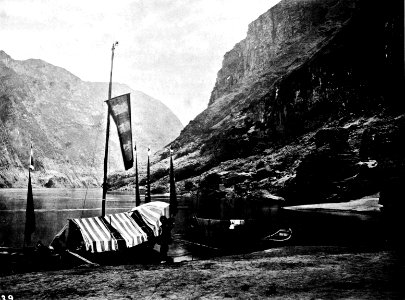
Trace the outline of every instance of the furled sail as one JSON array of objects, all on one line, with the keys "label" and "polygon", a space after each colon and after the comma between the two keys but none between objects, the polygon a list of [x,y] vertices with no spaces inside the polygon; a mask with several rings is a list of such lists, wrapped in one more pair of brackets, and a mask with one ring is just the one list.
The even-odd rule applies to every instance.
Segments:
[{"label": "furled sail", "polygon": [[172,155],[173,151],[170,147],[170,169],[169,173],[170,181],[170,204],[171,208],[172,216],[175,216],[177,212],[177,200],[176,189],[174,171],[173,163],[173,159]]}]

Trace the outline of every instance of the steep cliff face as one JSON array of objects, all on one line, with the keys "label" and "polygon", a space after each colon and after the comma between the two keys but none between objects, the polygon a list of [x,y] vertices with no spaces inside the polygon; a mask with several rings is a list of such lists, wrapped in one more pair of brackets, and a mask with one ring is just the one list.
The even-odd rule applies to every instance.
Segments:
[{"label": "steep cliff face", "polygon": [[[338,106],[365,100],[352,100],[350,93],[357,98],[378,98],[382,94],[393,90],[398,83],[403,64],[398,51],[394,46],[397,42],[392,39],[401,22],[393,16],[392,8],[384,8],[361,1],[349,0],[340,0],[320,1],[283,1],[264,14],[250,25],[247,37],[225,55],[222,68],[218,73],[218,78],[212,93],[209,107],[188,126],[184,130],[179,140],[191,133],[203,134],[216,126],[222,128],[242,125],[240,119],[249,116],[254,121],[260,121],[265,126],[282,131],[295,123],[298,114],[309,112],[316,116],[314,109],[323,110],[320,106],[327,102],[331,103],[323,115],[335,105],[335,113]],[[392,71],[393,63],[400,59],[399,69]]]},{"label": "steep cliff face", "polygon": [[225,54],[223,65],[217,76],[217,80],[211,95],[209,104],[224,95],[254,80],[265,72],[276,71],[282,66],[287,67],[293,60],[300,59],[299,52],[304,55],[332,33],[341,27],[346,20],[350,18],[353,11],[350,1],[339,1],[335,0],[323,1],[306,0],[304,1],[282,1],[249,25],[247,37],[236,45],[232,50]]},{"label": "steep cliff face", "polygon": [[[213,172],[228,176],[241,179],[239,189],[245,190],[263,188],[279,194],[292,195],[288,192],[290,179],[296,176],[297,168],[307,155],[318,151],[315,139],[317,130],[327,127],[343,127],[348,129],[348,142],[352,155],[349,160],[344,152],[334,153],[348,164],[354,173],[357,169],[353,166],[361,159],[358,155],[363,131],[376,122],[393,121],[404,112],[403,89],[404,76],[403,43],[403,5],[400,1],[387,5],[361,0],[283,0],[261,16],[249,26],[247,37],[226,54],[207,108],[183,129],[180,135],[171,145],[177,150],[176,161],[178,178],[198,182],[201,176]],[[155,170],[166,168],[167,163],[166,154],[162,152],[156,159]],[[331,200],[330,190],[322,196],[317,197],[317,201]],[[364,189],[364,193],[376,191]],[[343,180],[347,173],[338,180]]]},{"label": "steep cliff face", "polygon": [[[23,61],[14,60],[4,52],[0,50],[0,141],[1,145],[0,170],[0,187],[25,186],[30,140],[34,145],[35,161],[34,184],[49,186],[72,186],[76,187],[90,185],[96,186],[101,182],[105,137],[106,108],[104,103],[107,93],[108,83],[85,82],[64,69],[39,60],[32,59]],[[145,152],[147,146],[162,147],[177,135],[182,126],[179,120],[165,105],[141,92],[132,90],[127,86],[120,84],[113,84],[113,96],[125,93],[131,93],[134,138],[140,150]],[[109,167],[111,171],[123,168],[116,134],[113,127],[111,141],[110,162]]]}]

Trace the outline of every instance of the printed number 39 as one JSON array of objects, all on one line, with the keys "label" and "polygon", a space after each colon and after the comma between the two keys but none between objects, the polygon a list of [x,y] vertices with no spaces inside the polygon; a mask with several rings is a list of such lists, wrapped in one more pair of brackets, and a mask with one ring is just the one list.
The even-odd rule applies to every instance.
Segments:
[{"label": "printed number 39", "polygon": [[10,300],[14,300],[13,296],[12,295],[8,295],[6,299],[6,296],[5,295],[1,295],[1,300],[7,300],[5,299]]}]

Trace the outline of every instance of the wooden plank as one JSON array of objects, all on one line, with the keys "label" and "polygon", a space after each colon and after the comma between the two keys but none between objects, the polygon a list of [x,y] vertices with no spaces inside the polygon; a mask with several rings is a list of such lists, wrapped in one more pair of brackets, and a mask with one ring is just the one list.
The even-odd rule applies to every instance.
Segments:
[{"label": "wooden plank", "polygon": [[95,263],[92,262],[83,257],[76,253],[72,252],[68,250],[66,250],[66,252],[85,262],[88,264],[90,264],[95,266],[99,266],[99,264]]}]

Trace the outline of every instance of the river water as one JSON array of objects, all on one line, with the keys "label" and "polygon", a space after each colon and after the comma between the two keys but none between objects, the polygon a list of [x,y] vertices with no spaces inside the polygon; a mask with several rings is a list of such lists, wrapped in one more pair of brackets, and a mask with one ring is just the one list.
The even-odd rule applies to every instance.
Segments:
[{"label": "river water", "polygon": [[[32,245],[39,241],[45,245],[49,245],[54,237],[63,227],[66,223],[68,218],[77,218],[92,217],[101,215],[101,207],[102,189],[33,189],[36,224],[36,229],[32,236]],[[0,246],[5,247],[22,247],[24,238],[25,216],[27,193],[27,189],[0,189]],[[200,249],[196,249],[196,245],[188,243],[182,242],[185,225],[184,223],[187,218],[188,211],[188,207],[180,204],[178,212],[176,216],[175,226],[172,232],[175,239],[169,250],[169,255],[175,258],[175,261],[188,260],[204,255],[204,251]],[[128,210],[135,206],[135,198],[133,192],[108,192],[106,202],[106,214],[123,212]],[[169,197],[165,195],[152,195],[152,201],[162,201],[169,202]]]},{"label": "river water", "polygon": [[[291,212],[285,211],[281,218],[287,227],[293,228],[293,240],[289,243],[296,244],[329,245],[380,244],[384,235],[384,228],[381,223],[379,214],[357,214],[349,213],[345,214],[324,212]],[[101,215],[101,207],[102,189],[33,189],[36,224],[36,229],[32,236],[32,245],[39,241],[48,246],[54,237],[63,227],[66,223],[68,218],[75,218],[92,217]],[[24,238],[25,217],[27,189],[0,189],[0,247],[22,247]],[[186,229],[190,213],[189,207],[179,199],[179,207],[172,232],[173,242],[170,246],[168,254],[176,261],[199,259],[205,257],[220,255],[221,250],[217,248],[208,246],[207,241],[199,241],[187,235]],[[107,194],[106,207],[107,214],[127,211],[135,206],[135,198],[133,192],[112,192]],[[165,195],[152,195],[152,201],[162,201],[169,202],[169,197]],[[247,245],[246,241],[241,240],[239,246]],[[276,245],[264,245],[272,247]]]}]

